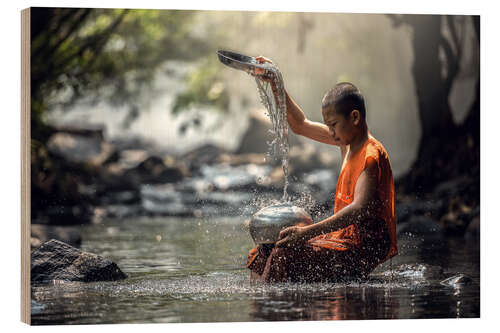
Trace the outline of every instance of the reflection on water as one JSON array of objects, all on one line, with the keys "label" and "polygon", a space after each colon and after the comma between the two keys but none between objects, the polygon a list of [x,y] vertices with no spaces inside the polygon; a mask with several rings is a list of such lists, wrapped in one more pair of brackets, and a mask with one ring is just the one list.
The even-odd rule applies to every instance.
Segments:
[{"label": "reflection on water", "polygon": [[[479,317],[479,244],[461,239],[450,240],[439,237],[423,239],[410,237],[400,240],[400,255],[393,260],[393,271],[387,262],[377,269],[367,281],[344,284],[319,283],[315,284],[281,284],[267,285],[249,282],[248,271],[243,269],[248,251],[253,245],[248,234],[243,228],[243,218],[194,219],[166,218],[144,218],[135,220],[112,221],[84,227],[82,249],[102,255],[115,261],[130,276],[126,280],[114,282],[84,283],[64,283],[32,287],[32,324],[134,323],[155,322],[207,322],[252,321],[403,318],[442,318]],[[459,273],[465,273],[473,279],[471,285],[442,285],[439,281]]]}]

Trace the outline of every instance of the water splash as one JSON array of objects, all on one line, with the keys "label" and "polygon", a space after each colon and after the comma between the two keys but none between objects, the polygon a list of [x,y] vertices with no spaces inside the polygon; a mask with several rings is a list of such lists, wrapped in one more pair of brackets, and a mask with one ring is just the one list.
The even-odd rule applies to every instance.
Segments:
[{"label": "water splash", "polygon": [[[304,296],[319,295],[349,288],[358,289],[362,288],[381,289],[410,289],[429,286],[430,282],[425,279],[401,276],[393,282],[387,277],[388,272],[373,275],[367,280],[361,281],[357,280],[338,282],[296,283],[288,282],[269,284],[249,281],[247,272],[240,270],[231,271],[213,271],[208,273],[173,276],[157,275],[149,275],[147,279],[141,276],[122,281],[102,283],[66,283],[58,286],[57,292],[60,296],[64,295],[72,297],[88,294],[107,295],[111,297],[147,297],[156,296],[167,297],[172,300],[193,300],[197,301],[246,299],[267,295],[279,295],[299,293]],[[40,302],[54,293],[54,286],[41,286],[34,291],[34,299]]]},{"label": "water splash", "polygon": [[276,88],[276,94],[273,93],[269,83],[263,80],[262,77],[256,76],[256,81],[261,101],[265,107],[272,124],[272,130],[268,131],[275,137],[272,141],[268,143],[271,155],[277,158],[281,158],[282,166],[284,174],[284,184],[282,202],[289,202],[289,198],[287,190],[289,183],[288,179],[289,169],[289,159],[288,157],[289,151],[287,113],[286,108],[286,97],[283,79],[281,73],[276,65],[269,63],[265,63],[266,71],[265,76],[272,77]]},{"label": "water splash", "polygon": [[[285,201],[284,198],[277,199],[272,193],[261,193],[255,192],[256,195],[251,199],[246,207],[246,215],[252,215],[256,212],[266,207],[283,203]],[[286,202],[294,206],[300,207],[304,209],[308,212],[313,216],[317,216],[315,209],[317,207],[317,203],[309,190],[304,189],[296,195],[287,195]]]}]

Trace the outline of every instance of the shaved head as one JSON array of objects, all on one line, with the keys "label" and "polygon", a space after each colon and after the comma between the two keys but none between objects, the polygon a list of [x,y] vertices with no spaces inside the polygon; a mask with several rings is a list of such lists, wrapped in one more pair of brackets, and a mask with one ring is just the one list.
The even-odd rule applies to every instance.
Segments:
[{"label": "shaved head", "polygon": [[342,82],[337,84],[324,95],[322,102],[322,106],[323,110],[328,108],[333,107],[336,112],[345,116],[348,116],[354,108],[359,111],[363,119],[367,118],[366,117],[365,103],[364,98],[359,89],[351,83],[346,82]]}]

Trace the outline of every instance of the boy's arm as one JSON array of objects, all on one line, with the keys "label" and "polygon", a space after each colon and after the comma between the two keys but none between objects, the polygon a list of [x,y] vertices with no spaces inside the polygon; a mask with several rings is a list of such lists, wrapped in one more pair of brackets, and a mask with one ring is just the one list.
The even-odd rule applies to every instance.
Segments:
[{"label": "boy's arm", "polygon": [[[320,142],[333,145],[340,146],[338,142],[334,140],[328,128],[325,124],[308,120],[302,110],[292,98],[285,88],[287,116],[287,120],[291,130],[297,135],[301,135]],[[273,81],[271,85],[273,93],[276,97],[277,92]]]},{"label": "boy's arm", "polygon": [[303,227],[296,226],[287,228],[281,231],[279,236],[280,240],[276,244],[277,247],[293,246],[304,242],[319,235],[329,233],[346,227],[353,224],[359,224],[375,216],[379,208],[380,204],[377,199],[376,194],[378,174],[378,168],[375,162],[366,164],[368,165],[358,178],[355,188],[354,198],[353,202],[342,209],[335,214],[317,223]]},{"label": "boy's arm", "polygon": [[[287,117],[288,123],[292,131],[295,133],[323,143],[339,146],[341,147],[342,156],[342,160],[345,154],[345,146],[340,146],[338,142],[333,139],[328,127],[324,123],[310,121],[306,118],[304,113],[291,97],[285,88],[286,101]],[[272,78],[265,78],[264,80],[270,83],[275,100],[278,93],[276,85]],[[272,63],[271,59],[260,56],[255,59],[261,63],[267,62]],[[262,69],[258,69],[256,73],[261,73]]]}]

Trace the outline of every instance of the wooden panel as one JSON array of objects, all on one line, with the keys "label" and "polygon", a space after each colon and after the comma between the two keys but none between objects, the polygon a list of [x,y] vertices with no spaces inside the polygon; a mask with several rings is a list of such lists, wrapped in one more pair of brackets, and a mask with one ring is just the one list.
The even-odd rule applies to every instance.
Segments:
[{"label": "wooden panel", "polygon": [[31,314],[30,316],[30,225],[30,164],[30,8],[21,11],[21,112],[21,321],[30,325]]}]

